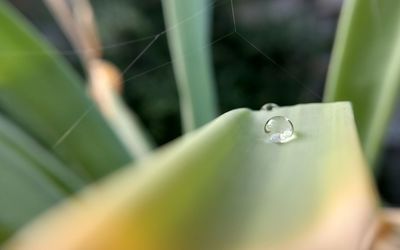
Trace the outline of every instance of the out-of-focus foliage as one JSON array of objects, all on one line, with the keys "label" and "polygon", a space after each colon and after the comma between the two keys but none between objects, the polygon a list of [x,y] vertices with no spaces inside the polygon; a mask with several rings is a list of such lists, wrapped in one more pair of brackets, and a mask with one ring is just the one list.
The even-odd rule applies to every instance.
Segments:
[{"label": "out-of-focus foliage", "polygon": [[0,66],[0,157],[1,161],[0,174],[0,242],[20,227],[57,202],[91,182],[99,179],[131,161],[130,156],[103,119],[87,96],[78,76],[55,50],[43,40],[23,17],[4,1],[0,1],[0,58],[2,62]]},{"label": "out-of-focus foliage", "polygon": [[179,92],[180,102],[181,118],[183,122],[183,127],[186,132],[193,130],[213,120],[217,115],[217,106],[214,75],[211,54],[211,50],[209,45],[211,32],[211,22],[210,18],[213,12],[211,6],[212,1],[206,0],[189,1],[183,0],[162,0],[168,39],[176,81]]},{"label": "out-of-focus foliage", "polygon": [[[3,63],[0,66],[0,104],[1,110],[17,121],[25,129],[31,133],[42,143],[56,152],[58,156],[68,163],[69,167],[88,180],[95,180],[130,162],[130,156],[100,115],[87,96],[79,78],[75,73],[56,52],[50,45],[46,43],[18,13],[5,2],[0,1],[0,56]],[[79,128],[68,133],[77,121],[79,121]],[[67,132],[67,137],[63,138]]]},{"label": "out-of-focus foliage", "polygon": [[[249,38],[259,48],[288,70],[289,74],[270,62],[253,48],[235,36],[228,37],[210,46],[213,53],[220,113],[244,106],[257,109],[267,102],[274,102],[280,105],[289,105],[301,102],[319,101],[322,97],[322,89],[338,12],[338,4],[304,1],[282,0],[278,1],[252,0],[234,0],[238,30]],[[126,75],[126,79],[134,78],[125,83],[125,99],[134,109],[159,144],[163,144],[179,136],[182,131],[177,91],[167,44],[166,36],[162,36],[156,42]],[[151,40],[152,36],[165,29],[160,0],[121,0],[115,1],[97,0],[93,2],[106,58],[115,63],[119,68],[124,69],[131,61]],[[36,6],[40,5],[40,0],[24,3],[26,13],[58,46],[62,50],[69,50],[68,46],[61,40],[62,36],[55,26],[54,21]],[[218,0],[213,6],[212,42],[233,31],[233,24],[230,1]],[[78,69],[76,56],[68,52],[65,56],[71,60]],[[148,40],[133,41],[147,36]],[[120,44],[131,40],[122,47]]]},{"label": "out-of-focus foliage", "polygon": [[347,0],[344,5],[332,58],[325,96],[326,101],[348,100],[352,102],[355,112],[357,124],[365,153],[371,165],[376,163],[378,155],[382,150],[382,143],[400,91],[400,1],[379,1]]},{"label": "out-of-focus foliage", "polygon": [[1,161],[0,168],[0,223],[1,227],[0,234],[0,242],[2,242],[23,225],[62,199],[77,191],[85,185],[85,181],[60,161],[49,151],[44,148],[32,138],[21,130],[18,126],[0,115],[0,157]]}]

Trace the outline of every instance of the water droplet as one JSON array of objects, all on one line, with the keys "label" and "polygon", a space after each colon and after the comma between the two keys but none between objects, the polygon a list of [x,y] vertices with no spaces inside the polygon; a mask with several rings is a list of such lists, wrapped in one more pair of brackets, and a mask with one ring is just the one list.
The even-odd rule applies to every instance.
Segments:
[{"label": "water droplet", "polygon": [[287,117],[281,116],[274,116],[267,121],[264,127],[264,131],[269,135],[270,135],[270,141],[274,143],[284,143],[288,142],[293,138],[294,132],[294,127],[292,123]]},{"label": "water droplet", "polygon": [[277,104],[273,103],[266,103],[268,104],[264,104],[261,108],[261,110],[270,111],[274,109],[279,107]]}]

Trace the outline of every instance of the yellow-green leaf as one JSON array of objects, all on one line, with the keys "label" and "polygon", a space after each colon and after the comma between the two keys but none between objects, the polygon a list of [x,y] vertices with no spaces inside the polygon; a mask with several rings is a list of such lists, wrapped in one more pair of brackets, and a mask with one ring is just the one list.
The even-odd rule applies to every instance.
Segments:
[{"label": "yellow-green leaf", "polygon": [[[270,112],[241,109],[227,113],[201,129],[178,140],[133,168],[126,168],[102,182],[93,186],[60,207],[52,211],[18,234],[5,249],[14,250],[76,250],[80,249],[101,250],[111,249],[170,250],[184,249],[201,250],[305,249],[359,249],[375,214],[376,199],[369,173],[361,152],[350,105],[346,103],[312,104],[278,108]],[[293,122],[297,138],[285,144],[272,144],[263,130],[265,122],[274,115],[284,115]]]}]

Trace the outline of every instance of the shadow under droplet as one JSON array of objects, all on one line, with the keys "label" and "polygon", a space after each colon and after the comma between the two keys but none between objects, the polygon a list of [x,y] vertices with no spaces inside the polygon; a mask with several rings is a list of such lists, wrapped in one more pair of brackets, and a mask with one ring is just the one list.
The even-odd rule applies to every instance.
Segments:
[{"label": "shadow under droplet", "polygon": [[304,138],[305,138],[305,134],[301,132],[296,132],[294,133],[295,139],[300,140]]}]

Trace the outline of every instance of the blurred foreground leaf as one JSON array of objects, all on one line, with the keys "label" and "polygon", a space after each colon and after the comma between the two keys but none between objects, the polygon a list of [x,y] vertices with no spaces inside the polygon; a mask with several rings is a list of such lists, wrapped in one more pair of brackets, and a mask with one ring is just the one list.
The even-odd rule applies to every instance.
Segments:
[{"label": "blurred foreground leaf", "polygon": [[[346,103],[313,104],[279,108],[269,112],[240,109],[227,113],[205,127],[182,138],[141,163],[137,167],[124,169],[101,183],[93,186],[40,219],[17,235],[6,248],[10,250],[75,250],[82,249],[99,250],[114,249],[167,250],[188,249],[192,250],[257,249],[294,249],[299,250],[322,249],[360,249],[370,223],[375,215],[376,199],[366,164],[361,153],[350,105]],[[269,142],[263,128],[265,121],[275,115],[285,115],[294,122],[297,138],[287,144],[274,144]]]},{"label": "blurred foreground leaf", "polygon": [[217,106],[211,58],[210,45],[209,47],[211,33],[210,27],[212,4],[210,0],[162,0],[168,38],[180,99],[181,114],[183,122],[183,127],[185,131],[191,131],[205,124],[215,118],[217,114]]},{"label": "blurred foreground leaf", "polygon": [[381,1],[347,0],[344,4],[338,28],[332,60],[329,72],[325,98],[327,102],[344,100],[352,102],[354,109],[356,121],[365,153],[371,165],[375,164],[380,150],[382,141],[400,89],[400,1]]},{"label": "blurred foreground leaf", "polygon": [[77,76],[52,47],[42,40],[29,24],[4,1],[0,1],[0,61],[0,108],[12,117],[45,145],[53,148],[58,154],[63,159],[81,175],[89,179],[96,179],[105,175],[117,168],[131,161],[130,157],[126,150],[117,139],[86,95],[81,85],[81,80]]}]

